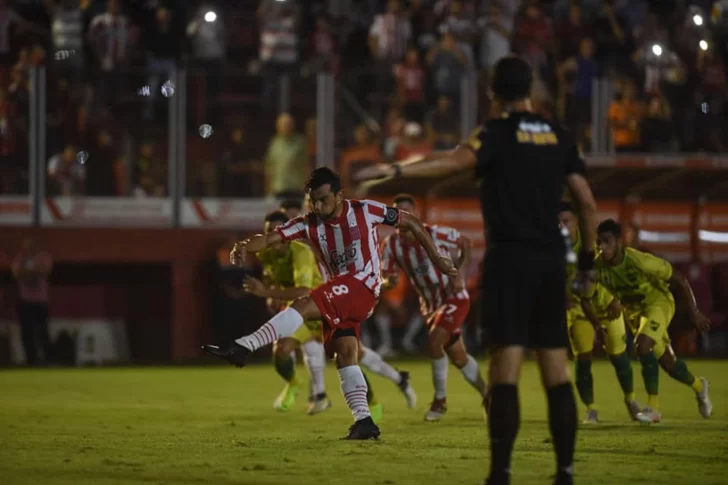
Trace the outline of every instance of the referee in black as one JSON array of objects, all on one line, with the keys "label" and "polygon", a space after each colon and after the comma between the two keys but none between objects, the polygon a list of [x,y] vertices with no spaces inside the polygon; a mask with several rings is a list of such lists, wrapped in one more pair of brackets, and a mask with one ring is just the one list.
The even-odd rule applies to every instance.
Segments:
[{"label": "referee in black", "polygon": [[483,306],[484,323],[491,352],[489,426],[491,446],[491,470],[485,485],[505,485],[510,483],[512,449],[520,424],[519,396],[517,386],[525,350],[529,348],[536,350],[548,402],[549,423],[557,461],[556,485],[573,484],[572,470],[577,424],[576,406],[568,369],[568,339],[566,322],[565,241],[559,230],[558,216],[565,186],[577,205],[584,251],[579,254],[577,284],[587,294],[592,288],[597,219],[595,202],[585,175],[585,165],[574,142],[564,130],[532,111],[529,98],[532,81],[532,71],[526,61],[514,56],[506,56],[497,63],[491,79],[491,96],[502,116],[479,126],[467,141],[451,152],[434,154],[413,162],[367,168],[356,176],[360,180],[393,176],[442,177],[464,169],[474,169],[479,186],[483,216],[487,224],[487,247],[483,275]]}]

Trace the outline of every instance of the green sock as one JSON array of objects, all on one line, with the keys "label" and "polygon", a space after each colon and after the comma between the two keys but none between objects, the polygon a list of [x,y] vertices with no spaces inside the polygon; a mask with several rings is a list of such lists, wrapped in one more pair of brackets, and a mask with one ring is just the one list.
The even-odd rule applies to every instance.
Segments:
[{"label": "green sock", "polygon": [[374,405],[378,404],[378,401],[375,396],[373,390],[372,386],[369,380],[364,372],[361,373],[364,377],[365,381],[367,385],[367,401],[369,405]]},{"label": "green sock", "polygon": [[285,381],[289,383],[295,379],[295,364],[294,360],[287,356],[286,358],[282,359],[274,359],[275,368],[277,372]]},{"label": "green sock", "polygon": [[694,376],[688,369],[686,363],[682,360],[677,358],[673,369],[669,374],[672,378],[682,383],[692,387],[695,380]]},{"label": "green sock", "polygon": [[592,360],[576,360],[575,366],[576,382],[576,386],[581,400],[587,407],[591,407],[594,403],[594,399],[593,378],[591,370],[592,364]]},{"label": "green sock", "polygon": [[629,358],[625,352],[618,355],[611,355],[610,360],[613,366],[621,388],[625,396],[630,396],[634,394],[633,371],[632,366]]},{"label": "green sock", "polygon": [[653,352],[650,351],[649,353],[640,357],[642,368],[642,374],[646,391],[648,395],[652,395],[655,396],[659,394],[659,366],[658,361]]}]

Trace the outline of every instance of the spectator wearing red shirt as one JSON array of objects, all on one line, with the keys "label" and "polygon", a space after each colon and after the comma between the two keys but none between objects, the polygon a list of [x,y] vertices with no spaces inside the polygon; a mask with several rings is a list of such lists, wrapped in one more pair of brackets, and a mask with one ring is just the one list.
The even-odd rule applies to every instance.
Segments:
[{"label": "spectator wearing red shirt", "polygon": [[17,314],[21,330],[21,337],[27,363],[32,366],[38,363],[38,343],[42,345],[45,361],[52,361],[52,347],[48,329],[49,278],[52,268],[52,258],[49,253],[40,249],[34,240],[26,239],[23,243],[21,250],[12,263],[12,273],[18,283],[18,293]]},{"label": "spectator wearing red shirt", "polygon": [[515,35],[514,50],[529,62],[533,69],[539,69],[547,64],[548,60],[546,48],[552,44],[552,33],[551,28],[539,5],[535,4],[531,4],[526,9],[523,17],[517,23],[515,30]]},{"label": "spectator wearing red shirt", "polygon": [[407,52],[406,56],[403,62],[394,67],[394,73],[397,83],[397,91],[399,98],[404,102],[404,114],[407,119],[414,120],[421,122],[423,117],[423,112],[425,100],[425,89],[426,73],[420,61],[418,51],[411,47]]}]

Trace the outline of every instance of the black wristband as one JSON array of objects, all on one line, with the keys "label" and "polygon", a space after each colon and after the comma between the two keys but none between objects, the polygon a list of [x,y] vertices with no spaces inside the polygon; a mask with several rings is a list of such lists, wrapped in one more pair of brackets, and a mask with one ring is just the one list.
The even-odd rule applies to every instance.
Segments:
[{"label": "black wristband", "polygon": [[394,169],[394,178],[400,178],[402,175],[402,170],[400,165],[398,164],[400,163],[393,163],[392,166]]},{"label": "black wristband", "polygon": [[589,271],[594,269],[595,265],[595,255],[594,251],[591,251],[582,249],[579,253],[577,265],[580,271]]}]

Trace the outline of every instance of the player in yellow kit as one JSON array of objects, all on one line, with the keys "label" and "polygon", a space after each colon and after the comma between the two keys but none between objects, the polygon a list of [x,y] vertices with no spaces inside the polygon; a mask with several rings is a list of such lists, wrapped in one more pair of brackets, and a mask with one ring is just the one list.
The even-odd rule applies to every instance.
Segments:
[{"label": "player in yellow kit", "polygon": [[[582,298],[572,290],[572,281],[576,271],[576,263],[569,263],[567,267],[567,323],[570,341],[575,360],[575,384],[581,400],[586,407],[585,424],[593,424],[599,421],[594,395],[593,377],[591,372],[595,335],[595,331],[601,334],[605,349],[614,368],[621,388],[624,394],[624,401],[632,419],[636,419],[641,408],[635,399],[632,366],[626,351],[626,329],[621,307],[608,290],[597,284],[593,298]],[[568,230],[573,252],[578,253],[581,249],[581,240],[579,236],[578,221],[571,203],[563,201],[560,215],[560,225]]]},{"label": "player in yellow kit", "polygon": [[636,338],[636,345],[642,366],[642,375],[648,395],[648,405],[637,417],[640,422],[657,423],[661,418],[658,396],[659,384],[659,367],[663,368],[672,378],[690,387],[695,393],[700,414],[707,419],[712,413],[712,406],[709,396],[709,384],[706,378],[693,376],[684,361],[676,357],[670,343],[668,329],[675,312],[675,301],[670,291],[670,285],[684,295],[684,300],[689,303],[692,323],[700,331],[709,330],[710,322],[699,310],[689,284],[683,276],[674,270],[668,261],[623,245],[621,226],[612,219],[607,219],[598,226],[598,239],[601,252],[596,261],[597,281],[611,291],[620,300],[615,305],[624,305],[627,320]]}]

